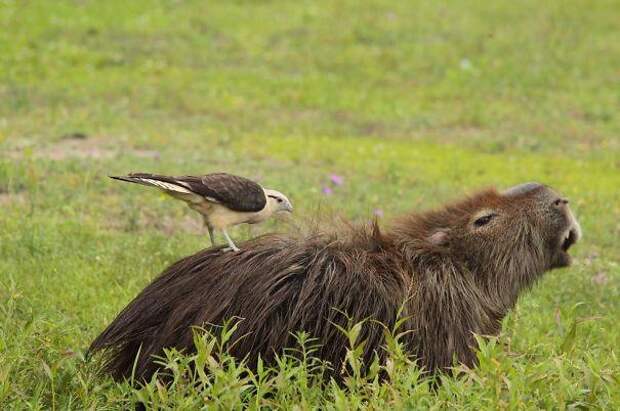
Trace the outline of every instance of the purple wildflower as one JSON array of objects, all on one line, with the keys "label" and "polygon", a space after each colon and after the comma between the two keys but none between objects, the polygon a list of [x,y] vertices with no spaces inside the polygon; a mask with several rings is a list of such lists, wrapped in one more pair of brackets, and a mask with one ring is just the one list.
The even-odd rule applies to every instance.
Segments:
[{"label": "purple wildflower", "polygon": [[373,214],[378,217],[383,217],[384,213],[382,209],[381,208],[377,208],[373,210]]},{"label": "purple wildflower", "polygon": [[330,187],[326,186],[324,186],[322,190],[322,193],[328,196],[331,195],[332,195],[333,191]]},{"label": "purple wildflower", "polygon": [[330,180],[334,185],[339,186],[343,184],[344,182],[344,177],[336,174],[331,174],[330,176]]}]

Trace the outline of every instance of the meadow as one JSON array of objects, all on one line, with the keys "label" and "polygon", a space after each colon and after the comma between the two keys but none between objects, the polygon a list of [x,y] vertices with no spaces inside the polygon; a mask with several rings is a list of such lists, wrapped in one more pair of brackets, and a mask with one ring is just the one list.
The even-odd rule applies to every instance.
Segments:
[{"label": "meadow", "polygon": [[[0,0],[0,409],[123,409],[141,402],[164,409],[449,409],[620,409],[620,91],[620,4],[615,0],[524,1],[516,2],[467,1],[458,3],[369,1],[88,1]],[[548,273],[505,320],[502,335],[481,345],[480,366],[457,377],[441,376],[441,386],[430,382],[395,348],[390,381],[380,382],[372,376],[352,375],[345,387],[318,381],[313,364],[284,360],[277,368],[250,375],[229,357],[209,357],[220,339],[197,337],[201,359],[171,353],[170,365],[177,372],[174,385],[116,383],[96,372],[96,364],[83,355],[90,342],[139,291],[169,264],[208,245],[208,237],[197,214],[153,190],[109,180],[107,176],[139,171],[176,175],[226,171],[254,178],[287,194],[295,206],[295,217],[232,231],[236,239],[271,231],[283,232],[327,213],[362,223],[376,216],[382,226],[406,210],[431,208],[486,186],[506,187],[529,180],[549,184],[567,196],[583,227],[584,238],[574,249],[574,266]],[[191,374],[188,364],[210,359],[216,377]]]}]

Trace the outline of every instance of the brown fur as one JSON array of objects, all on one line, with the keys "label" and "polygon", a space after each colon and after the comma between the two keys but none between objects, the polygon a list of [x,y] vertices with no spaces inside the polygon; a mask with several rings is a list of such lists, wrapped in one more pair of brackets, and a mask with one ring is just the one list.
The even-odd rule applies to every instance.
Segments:
[{"label": "brown fur", "polygon": [[[190,353],[193,349],[191,326],[222,323],[233,316],[242,318],[233,337],[232,354],[254,366],[259,355],[269,363],[287,347],[296,346],[292,332],[303,330],[316,337],[321,345],[317,355],[331,363],[337,379],[347,345],[344,335],[331,323],[345,325],[347,313],[355,322],[370,317],[392,328],[401,305],[407,319],[403,327],[411,331],[402,339],[405,347],[421,366],[432,372],[452,366],[454,359],[471,367],[476,364],[474,334],[493,335],[500,331],[501,320],[514,305],[520,292],[531,285],[545,270],[570,264],[569,256],[560,249],[563,234],[573,221],[568,208],[551,205],[557,194],[547,187],[535,185],[504,194],[489,190],[437,211],[404,216],[383,234],[376,225],[353,228],[344,232],[323,233],[298,237],[290,235],[270,235],[247,241],[238,253],[222,253],[217,249],[207,249],[180,260],[167,269],[135,298],[91,345],[90,352],[107,348],[105,369],[116,378],[129,377],[139,348],[140,356],[136,363],[136,376],[148,379],[157,368],[151,356],[161,355],[164,347],[175,347]],[[359,340],[366,340],[364,357],[368,364],[375,353],[383,358],[383,329],[373,322],[366,322]],[[497,215],[489,224],[478,228],[473,222],[490,209]]]}]

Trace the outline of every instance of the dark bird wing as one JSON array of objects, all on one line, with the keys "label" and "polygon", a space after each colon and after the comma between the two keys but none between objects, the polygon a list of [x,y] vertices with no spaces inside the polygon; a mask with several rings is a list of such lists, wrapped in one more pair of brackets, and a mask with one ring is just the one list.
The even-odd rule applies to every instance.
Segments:
[{"label": "dark bird wing", "polygon": [[126,176],[115,176],[110,178],[158,187],[164,190],[180,193],[191,193],[199,195],[209,201],[219,203],[234,211],[247,212],[254,212],[262,210],[266,204],[266,198],[262,187],[255,182],[246,178],[225,173],[215,173],[202,176],[182,176],[174,177],[144,173],[133,173]]},{"label": "dark bird wing", "polygon": [[188,182],[193,191],[204,196],[208,196],[213,198],[230,209],[235,211],[254,212],[262,210],[265,206],[267,200],[263,188],[257,183],[246,178],[225,173],[214,173],[199,177],[199,182]]}]

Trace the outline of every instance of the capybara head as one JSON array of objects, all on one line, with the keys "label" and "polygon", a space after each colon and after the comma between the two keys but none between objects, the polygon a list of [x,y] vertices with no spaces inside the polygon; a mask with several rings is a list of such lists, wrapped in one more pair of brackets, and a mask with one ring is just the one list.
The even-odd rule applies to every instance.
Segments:
[{"label": "capybara head", "polygon": [[439,210],[410,215],[398,220],[394,227],[395,238],[400,245],[418,260],[452,266],[474,273],[479,281],[488,285],[503,288],[497,291],[512,299],[515,293],[529,284],[544,272],[551,269],[570,265],[571,259],[567,251],[581,236],[581,230],[568,205],[568,201],[550,188],[538,183],[525,183],[500,192],[493,189],[483,191],[460,202],[449,205]]}]

